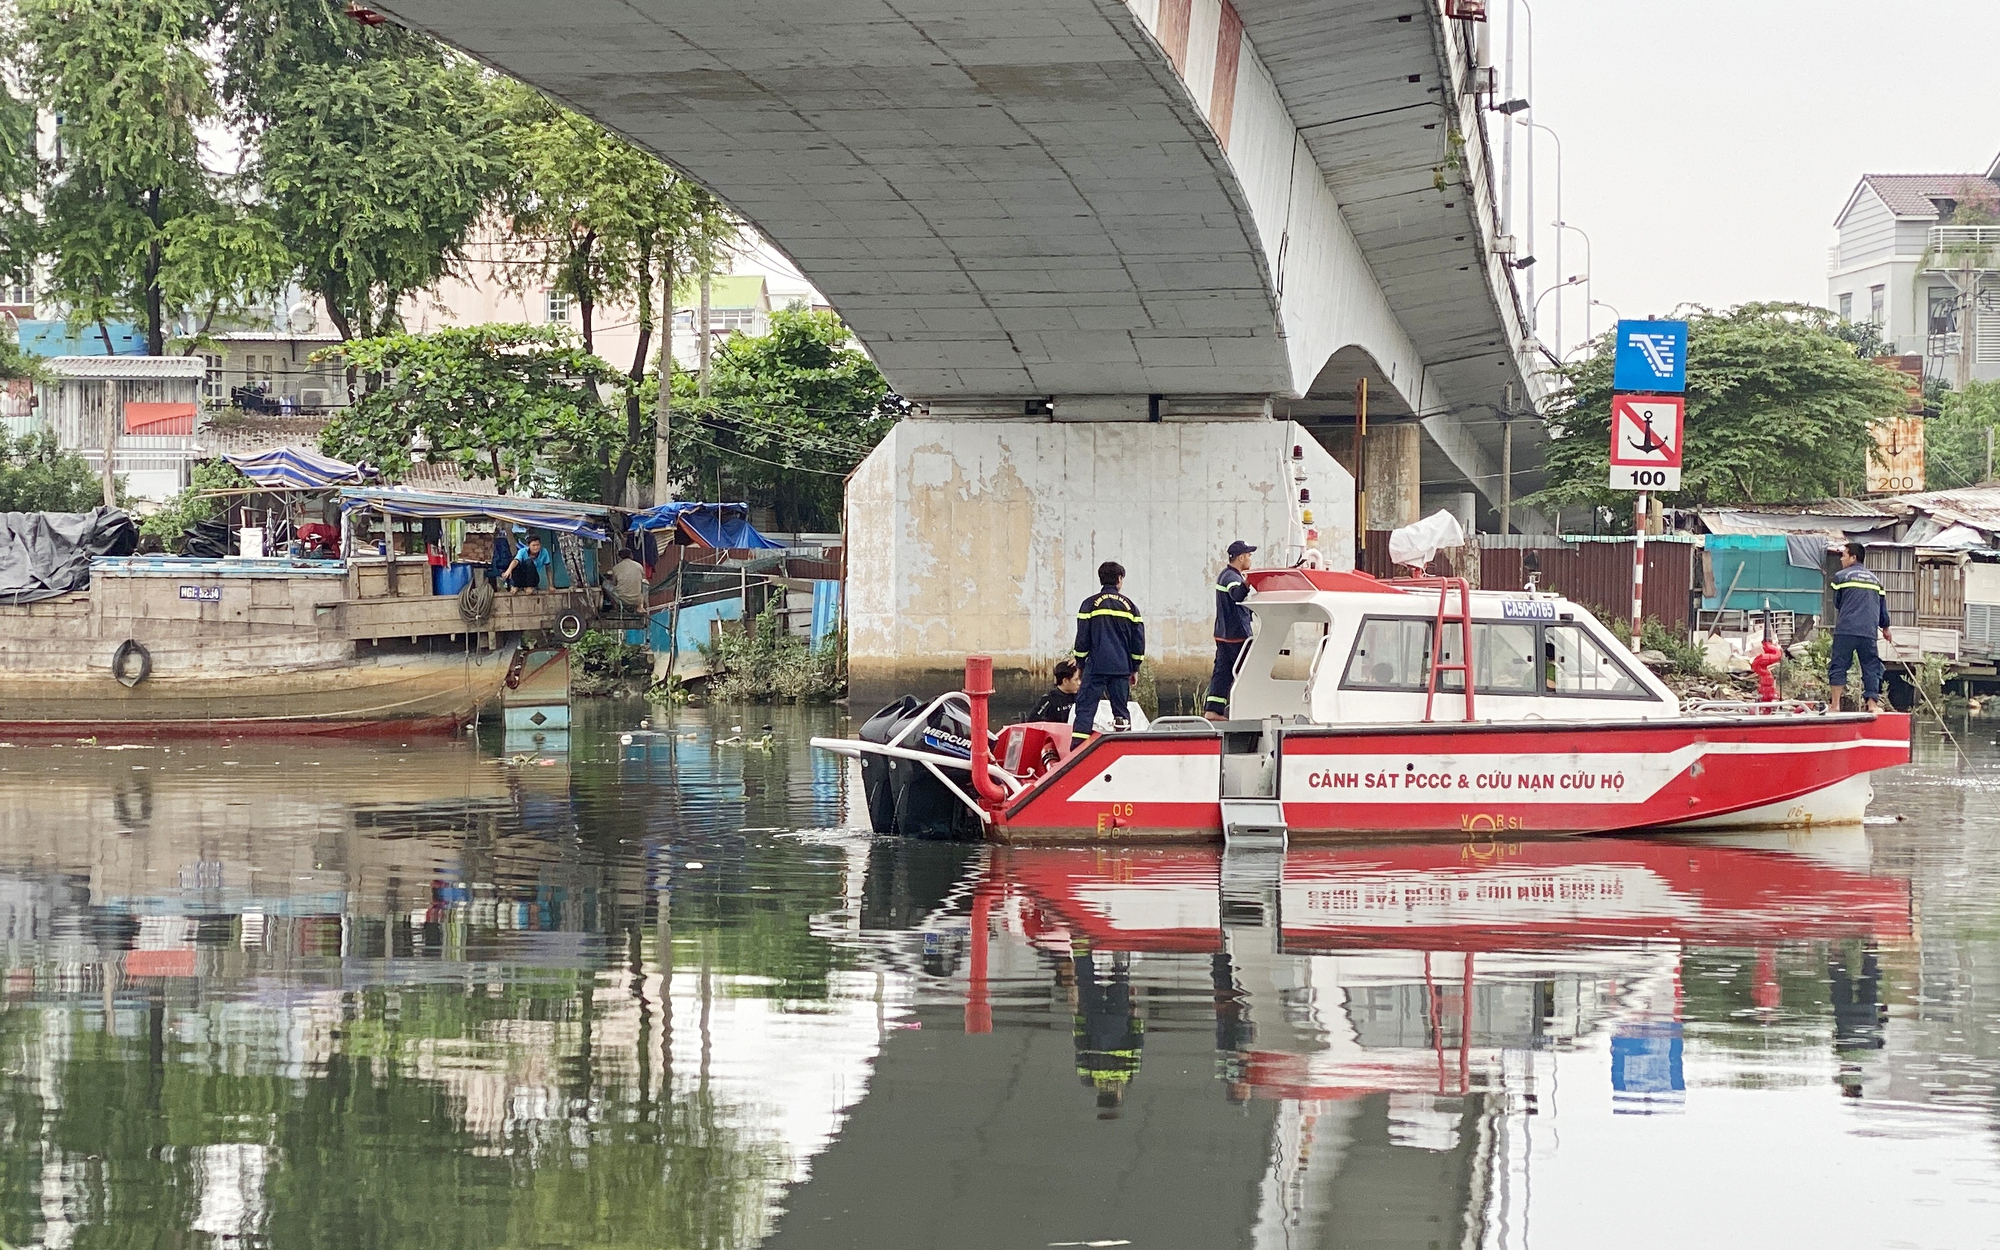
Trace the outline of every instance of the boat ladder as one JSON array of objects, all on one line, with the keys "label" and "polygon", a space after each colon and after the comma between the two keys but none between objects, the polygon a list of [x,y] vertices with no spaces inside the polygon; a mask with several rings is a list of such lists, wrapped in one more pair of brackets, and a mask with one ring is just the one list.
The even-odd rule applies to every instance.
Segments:
[{"label": "boat ladder", "polygon": [[[1464,700],[1464,719],[1468,722],[1475,720],[1474,685],[1472,670],[1472,627],[1469,582],[1464,578],[1451,577],[1420,580],[1438,586],[1439,598],[1432,636],[1432,653],[1427,685],[1424,721],[1428,723],[1434,720],[1433,710],[1441,673],[1456,672],[1460,674]],[[1449,663],[1445,662],[1445,629],[1448,624],[1458,624],[1460,633],[1459,660]],[[1458,596],[1458,608],[1455,614],[1450,611],[1451,596],[1455,591]]]},{"label": "boat ladder", "polygon": [[1277,717],[1261,722],[1229,722],[1221,725],[1220,782],[1221,819],[1226,847],[1261,847],[1283,851],[1287,838],[1287,825],[1280,795],[1281,741]]}]

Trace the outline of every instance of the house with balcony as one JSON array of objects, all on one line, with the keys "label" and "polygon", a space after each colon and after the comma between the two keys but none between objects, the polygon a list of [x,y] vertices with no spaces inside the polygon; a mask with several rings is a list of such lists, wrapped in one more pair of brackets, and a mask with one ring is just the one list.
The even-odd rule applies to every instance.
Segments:
[{"label": "house with balcony", "polygon": [[1839,242],[1830,252],[1827,305],[1846,321],[1875,323],[1886,343],[1885,353],[1923,356],[1925,374],[1959,386],[1969,379],[2000,379],[2000,156],[1982,173],[1866,175],[1860,179],[1835,222]]}]

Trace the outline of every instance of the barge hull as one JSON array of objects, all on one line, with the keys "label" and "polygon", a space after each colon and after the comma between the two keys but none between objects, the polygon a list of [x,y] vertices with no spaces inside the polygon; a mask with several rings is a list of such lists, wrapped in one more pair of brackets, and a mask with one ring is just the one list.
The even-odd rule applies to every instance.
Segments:
[{"label": "barge hull", "polygon": [[23,737],[107,734],[116,736],[211,735],[306,736],[378,736],[450,732],[474,718],[482,704],[500,695],[512,656],[512,646],[489,652],[387,655],[288,670],[151,677],[127,689],[103,671],[74,674],[40,674],[12,679],[0,693],[0,734]]}]

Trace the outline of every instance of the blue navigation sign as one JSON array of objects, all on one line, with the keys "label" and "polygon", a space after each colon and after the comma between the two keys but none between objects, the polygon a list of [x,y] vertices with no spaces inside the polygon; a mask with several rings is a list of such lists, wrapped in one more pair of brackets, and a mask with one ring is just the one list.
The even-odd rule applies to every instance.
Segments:
[{"label": "blue navigation sign", "polygon": [[1685,321],[1621,320],[1617,326],[1613,391],[1679,393],[1685,390],[1688,325]]}]

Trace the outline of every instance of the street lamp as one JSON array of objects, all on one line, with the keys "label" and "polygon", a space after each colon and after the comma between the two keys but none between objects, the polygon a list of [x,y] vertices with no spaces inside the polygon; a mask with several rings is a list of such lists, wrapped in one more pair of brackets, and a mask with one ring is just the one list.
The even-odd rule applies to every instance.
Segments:
[{"label": "street lamp", "polygon": [[[1532,134],[1537,130],[1547,132],[1556,144],[1556,218],[1559,226],[1563,217],[1562,204],[1563,160],[1560,136],[1548,126],[1531,120],[1510,120],[1510,124],[1526,125],[1530,131],[1528,195],[1529,207],[1530,252],[1532,252],[1534,170],[1532,150]],[[1562,323],[1563,309],[1562,301],[1557,300],[1555,338],[1559,355],[1563,341]],[[1559,276],[1563,271],[1562,258],[1562,235],[1559,229],[1556,245],[1556,265]]]},{"label": "street lamp", "polygon": [[[1574,275],[1569,278],[1553,285],[1543,292],[1531,309],[1531,324],[1538,312],[1539,304],[1550,296],[1567,287],[1577,285],[1588,281],[1588,275]],[[1560,339],[1557,346],[1560,347]]]},{"label": "street lamp", "polygon": [[1594,289],[1590,287],[1590,278],[1594,271],[1591,240],[1587,232],[1560,219],[1560,212],[1559,219],[1552,223],[1559,231],[1567,230],[1572,231],[1582,236],[1586,250],[1586,260],[1584,272],[1587,299],[1586,308],[1586,340],[1594,337],[1590,309],[1594,302]]}]

